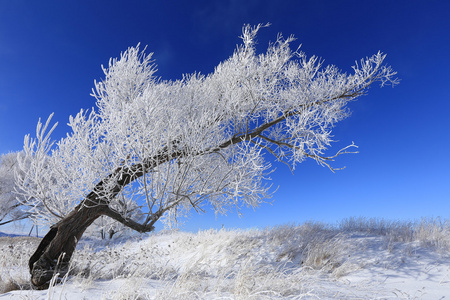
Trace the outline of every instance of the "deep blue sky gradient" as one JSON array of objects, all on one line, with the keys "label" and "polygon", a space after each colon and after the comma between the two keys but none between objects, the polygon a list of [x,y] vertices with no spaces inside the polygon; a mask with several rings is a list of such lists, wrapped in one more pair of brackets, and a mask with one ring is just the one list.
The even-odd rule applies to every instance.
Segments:
[{"label": "deep blue sky gradient", "polygon": [[162,79],[179,79],[185,73],[210,73],[219,62],[229,57],[239,43],[242,25],[271,22],[271,26],[260,31],[258,49],[264,51],[269,41],[274,41],[278,32],[298,37],[293,46],[302,44],[302,49],[308,56],[315,55],[349,73],[355,61],[380,51],[388,54],[387,61],[398,73],[401,83],[396,88],[372,86],[368,95],[351,104],[352,116],[338,124],[334,131],[336,142],[330,150],[331,154],[354,141],[359,147],[360,154],[340,156],[333,166],[348,166],[345,170],[333,173],[311,161],[298,165],[293,176],[283,164],[276,165],[277,171],[272,174],[274,186],[279,186],[271,204],[265,204],[255,211],[245,209],[243,219],[236,214],[215,218],[213,213],[192,216],[183,228],[187,230],[227,227],[261,227],[292,222],[297,223],[313,220],[332,223],[346,217],[359,216],[406,220],[430,217],[450,218],[450,165],[449,161],[450,61],[450,1],[409,1],[399,0],[365,1],[305,0],[291,1],[275,0],[135,1],[42,1],[4,0],[0,2],[0,153],[22,150],[24,134],[33,133],[39,117],[46,119],[50,113],[55,112],[54,120],[60,123],[54,135],[55,140],[64,136],[69,129],[66,125],[69,115],[75,115],[81,108],[88,109],[94,106],[94,99],[89,96],[95,79],[102,79],[101,65],[107,65],[110,57],[116,57],[130,46],[148,45],[148,52],[153,52]]}]

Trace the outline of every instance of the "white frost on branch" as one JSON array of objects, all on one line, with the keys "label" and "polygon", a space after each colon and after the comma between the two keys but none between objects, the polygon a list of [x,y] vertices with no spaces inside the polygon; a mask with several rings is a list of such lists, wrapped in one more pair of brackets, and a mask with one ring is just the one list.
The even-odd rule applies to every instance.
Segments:
[{"label": "white frost on branch", "polygon": [[[163,81],[155,76],[156,68],[152,60],[152,54],[147,55],[137,47],[130,48],[117,59],[110,60],[108,67],[102,67],[106,77],[95,85],[93,92],[97,108],[90,111],[82,111],[68,121],[73,131],[53,146],[46,132],[50,118],[44,126],[39,122],[36,140],[27,136],[25,140],[26,159],[32,162],[24,176],[18,178],[18,183],[30,201],[26,204],[41,211],[41,217],[51,223],[64,216],[93,191],[126,220],[129,213],[125,199],[132,199],[146,214],[142,222],[144,227],[163,216],[172,221],[194,209],[202,212],[205,203],[210,203],[218,213],[225,213],[230,207],[256,206],[272,194],[265,180],[272,167],[264,155],[272,155],[292,169],[308,157],[334,170],[329,163],[334,157],[326,157],[324,153],[332,141],[331,131],[337,122],[348,116],[347,103],[364,94],[373,82],[396,84],[395,72],[383,63],[385,55],[380,52],[355,64],[353,74],[342,73],[336,66],[324,66],[317,57],[307,57],[302,51],[290,49],[293,37],[285,39],[280,35],[264,54],[255,52],[255,37],[262,25],[243,27],[242,42],[229,59],[219,64],[210,75],[194,73],[175,81]],[[348,153],[347,147],[335,155]],[[126,179],[127,175],[133,181],[130,185]]]},{"label": "white frost on branch", "polygon": [[0,157],[0,226],[25,219],[30,216],[29,215],[22,206],[21,202],[17,199],[15,179],[15,173],[20,171],[18,163],[18,157],[23,156],[23,152],[10,152],[12,153],[1,154]]}]

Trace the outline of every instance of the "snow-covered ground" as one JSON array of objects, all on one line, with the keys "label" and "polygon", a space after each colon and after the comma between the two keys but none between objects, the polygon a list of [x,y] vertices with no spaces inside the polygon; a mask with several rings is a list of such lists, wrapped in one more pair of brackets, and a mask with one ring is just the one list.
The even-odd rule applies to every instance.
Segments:
[{"label": "snow-covered ground", "polygon": [[[72,265],[71,275],[63,278],[61,283],[41,291],[28,289],[27,261],[40,240],[29,238],[0,238],[0,299],[227,299],[446,299],[450,297],[450,223],[437,220],[424,220],[414,223],[398,223],[379,220],[350,219],[337,226],[330,226],[314,223],[299,225],[288,225],[262,230],[213,230],[191,233],[173,231],[160,233],[129,241],[111,243],[86,239],[79,243]],[[11,290],[15,287],[23,290]]]}]

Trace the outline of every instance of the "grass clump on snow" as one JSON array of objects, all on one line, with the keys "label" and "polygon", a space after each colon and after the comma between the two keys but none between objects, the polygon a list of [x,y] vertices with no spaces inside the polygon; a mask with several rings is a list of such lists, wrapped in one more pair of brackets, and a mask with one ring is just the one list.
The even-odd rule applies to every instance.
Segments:
[{"label": "grass clump on snow", "polygon": [[410,222],[392,221],[374,218],[368,219],[360,217],[361,218],[349,218],[342,221],[338,227],[341,231],[348,232],[359,232],[383,236],[390,242],[401,242],[405,243],[412,242],[419,242],[423,247],[430,248],[439,251],[448,251],[450,248],[450,220],[444,220],[440,218],[424,218],[419,221]]},{"label": "grass clump on snow", "polygon": [[4,293],[15,290],[31,289],[31,284],[29,280],[28,263],[29,259],[36,249],[40,241],[40,238],[26,237],[0,237],[0,293]]}]

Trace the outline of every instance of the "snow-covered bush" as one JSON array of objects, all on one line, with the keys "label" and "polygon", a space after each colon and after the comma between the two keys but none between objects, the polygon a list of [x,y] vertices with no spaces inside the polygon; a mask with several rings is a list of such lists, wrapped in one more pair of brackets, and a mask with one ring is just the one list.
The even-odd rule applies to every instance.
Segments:
[{"label": "snow-covered bush", "polygon": [[0,157],[0,225],[2,225],[27,218],[29,214],[18,199],[16,192],[15,174],[23,172],[19,169],[18,156],[24,154],[21,152],[11,152],[13,153],[1,154]]}]

